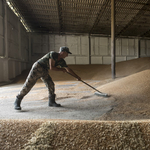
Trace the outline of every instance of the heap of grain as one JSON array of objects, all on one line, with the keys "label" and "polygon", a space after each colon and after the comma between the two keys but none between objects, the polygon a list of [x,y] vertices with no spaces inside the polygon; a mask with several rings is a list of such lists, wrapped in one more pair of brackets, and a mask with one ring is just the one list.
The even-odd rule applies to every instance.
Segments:
[{"label": "heap of grain", "polygon": [[34,133],[40,126],[46,120],[0,120],[0,149],[3,150],[17,150],[22,149],[24,144],[30,139],[32,133]]},{"label": "heap of grain", "polygon": [[[111,78],[111,65],[104,65],[98,64],[100,65],[91,64],[93,65],[69,65],[70,68],[74,70],[74,72],[78,74],[84,80],[102,80]],[[135,73],[148,69],[150,69],[150,59],[149,57],[147,58],[140,58],[132,60],[120,62],[116,63],[116,69],[117,77],[124,77],[132,74]],[[74,78],[68,74],[61,72],[53,71],[49,71],[50,75],[54,81],[59,81],[74,80]],[[29,70],[24,70],[21,75],[17,76],[14,82],[24,82],[28,74]]]},{"label": "heap of grain", "polygon": [[150,119],[150,74],[150,70],[147,70],[140,72],[126,77],[115,81],[104,85],[97,88],[101,91],[108,93],[116,99],[115,107],[114,107],[113,111],[110,112],[105,115],[104,118],[106,120],[121,120],[132,119],[130,120],[137,119]]},{"label": "heap of grain", "polygon": [[54,150],[61,149],[67,149],[74,150],[78,149],[82,150],[89,149],[99,149],[103,150],[110,149],[114,150],[119,149],[127,149],[138,150],[145,149],[145,150],[150,148],[149,140],[150,130],[150,124],[146,122],[108,122],[88,121],[50,121],[43,124],[42,125],[35,133],[29,142],[25,145],[24,149],[26,150],[37,149],[47,149],[51,150],[56,149]]}]

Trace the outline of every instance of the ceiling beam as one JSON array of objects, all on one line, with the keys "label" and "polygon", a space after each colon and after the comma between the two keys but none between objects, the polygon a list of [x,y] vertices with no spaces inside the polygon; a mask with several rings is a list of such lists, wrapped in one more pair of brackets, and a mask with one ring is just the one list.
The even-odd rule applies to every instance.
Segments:
[{"label": "ceiling beam", "polygon": [[110,2],[110,0],[104,0],[104,4],[103,2],[102,8],[101,6],[98,14],[92,27],[89,33],[89,34],[93,34],[92,33],[94,29],[98,24],[102,16],[106,9],[106,8]]},{"label": "ceiling beam", "polygon": [[150,0],[148,0],[146,4],[145,2],[145,4],[139,11],[128,23],[116,36],[120,36],[121,35],[131,26],[144,14],[146,9],[148,8],[149,9]]},{"label": "ceiling beam", "polygon": [[150,36],[150,29],[144,33],[139,36],[142,37]]},{"label": "ceiling beam", "polygon": [[59,32],[60,34],[63,30],[63,26],[62,17],[62,8],[61,1],[59,0],[57,0],[58,13],[59,19]]}]

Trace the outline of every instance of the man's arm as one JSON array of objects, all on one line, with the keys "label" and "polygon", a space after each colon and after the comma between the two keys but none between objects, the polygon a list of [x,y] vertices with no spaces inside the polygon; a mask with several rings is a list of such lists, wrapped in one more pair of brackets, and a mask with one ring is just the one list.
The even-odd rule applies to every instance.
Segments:
[{"label": "man's arm", "polygon": [[73,75],[74,77],[80,81],[81,79],[71,68],[67,67],[65,67],[66,71]]},{"label": "man's arm", "polygon": [[73,75],[76,79],[81,80],[81,78],[75,73],[74,72],[71,68],[67,67],[61,68],[55,67],[55,61],[53,59],[49,59],[50,70],[58,71],[62,71],[65,72],[63,73],[68,72]]},{"label": "man's arm", "polygon": [[55,67],[55,60],[51,59],[49,59],[50,70],[59,71],[67,72],[66,71],[64,68],[61,68]]}]

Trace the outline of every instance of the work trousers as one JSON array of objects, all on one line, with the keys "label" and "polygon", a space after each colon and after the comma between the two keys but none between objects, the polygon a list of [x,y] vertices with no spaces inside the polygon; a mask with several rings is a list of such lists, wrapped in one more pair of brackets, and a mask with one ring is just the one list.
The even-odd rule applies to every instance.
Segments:
[{"label": "work trousers", "polygon": [[17,96],[17,97],[22,99],[31,89],[35,84],[40,77],[41,79],[45,84],[48,89],[49,95],[50,96],[54,94],[55,90],[55,86],[53,81],[48,72],[48,69],[46,69],[43,67],[37,62],[35,62],[32,67],[26,80],[22,88]]}]

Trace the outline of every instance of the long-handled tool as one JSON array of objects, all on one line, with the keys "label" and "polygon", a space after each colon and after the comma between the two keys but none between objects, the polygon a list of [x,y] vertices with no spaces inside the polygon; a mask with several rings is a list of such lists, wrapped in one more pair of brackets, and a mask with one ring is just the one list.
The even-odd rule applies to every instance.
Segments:
[{"label": "long-handled tool", "polygon": [[[83,80],[79,80],[82,82],[96,91],[98,92],[95,92],[96,95],[105,97],[109,97],[109,95],[105,93],[103,93],[98,90],[84,81]],[[68,72],[67,73],[69,74],[77,79],[75,76]]]}]

